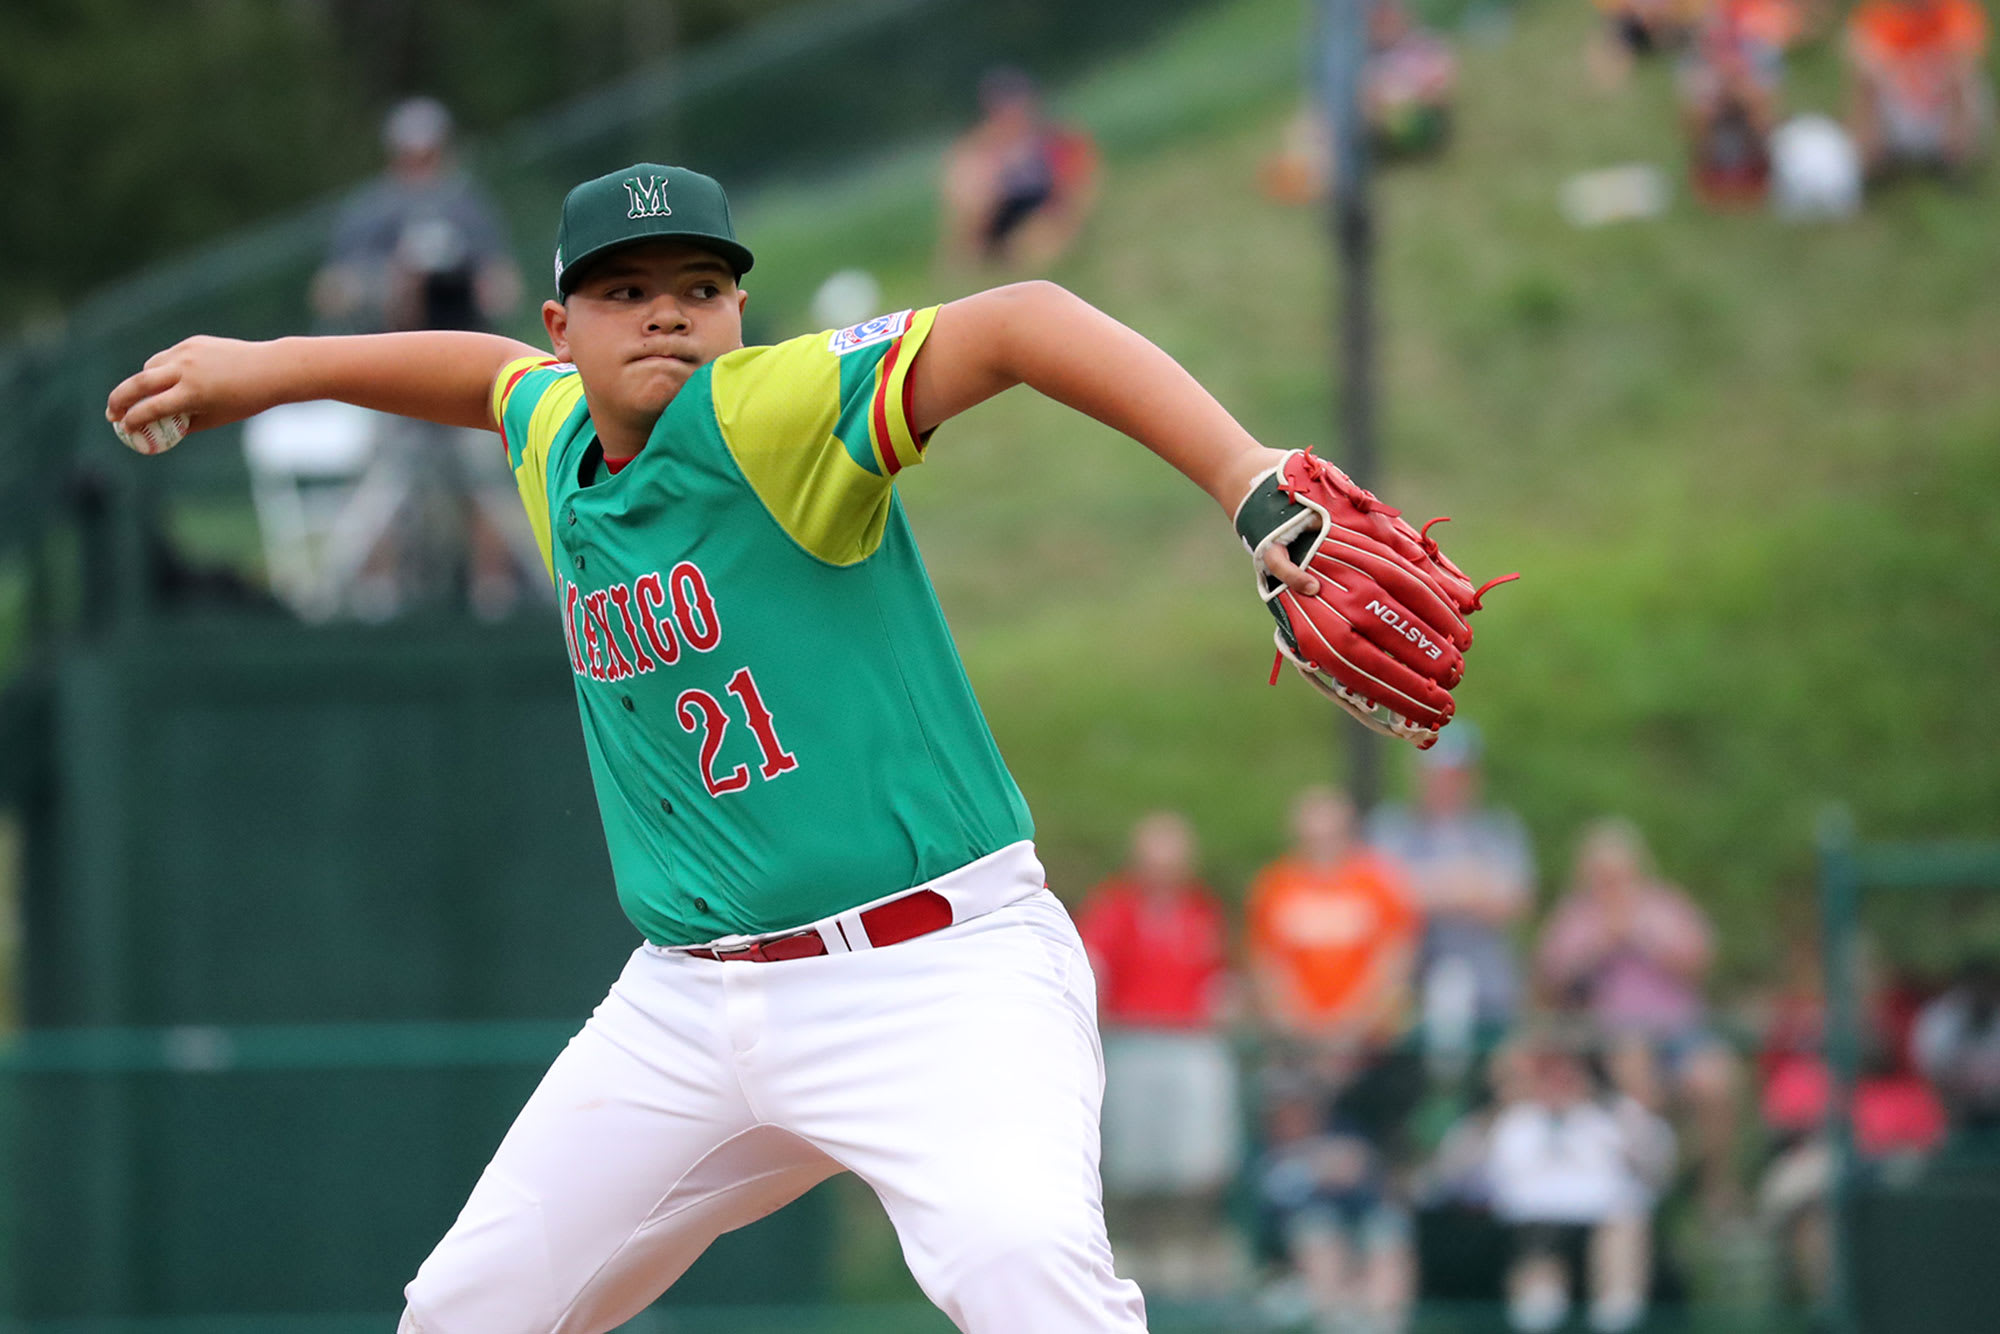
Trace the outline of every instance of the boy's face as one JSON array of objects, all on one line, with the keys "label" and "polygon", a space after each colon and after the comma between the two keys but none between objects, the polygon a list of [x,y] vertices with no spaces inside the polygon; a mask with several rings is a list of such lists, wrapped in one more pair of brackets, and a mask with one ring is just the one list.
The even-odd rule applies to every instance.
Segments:
[{"label": "boy's face", "polygon": [[565,303],[545,302],[543,314],[555,355],[577,366],[594,418],[612,417],[624,424],[650,426],[698,367],[742,346],[742,312],[747,299],[728,264],[713,253],[682,242],[663,240],[630,245],[592,263]]}]

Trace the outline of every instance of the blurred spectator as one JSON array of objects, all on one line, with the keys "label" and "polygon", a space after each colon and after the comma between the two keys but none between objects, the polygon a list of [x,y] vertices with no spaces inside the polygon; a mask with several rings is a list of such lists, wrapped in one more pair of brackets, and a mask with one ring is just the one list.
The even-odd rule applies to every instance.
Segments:
[{"label": "blurred spectator", "polygon": [[1702,0],[1594,0],[1605,19],[1586,51],[1586,64],[1597,84],[1607,88],[1619,86],[1628,78],[1637,60],[1679,49],[1691,33],[1701,12]]},{"label": "blurred spectator", "polygon": [[1493,1131],[1500,1112],[1528,1095],[1526,1049],[1520,1042],[1506,1042],[1487,1053],[1480,1077],[1467,1083],[1460,1112],[1447,1126],[1413,1180],[1418,1269],[1425,1298],[1487,1303],[1503,1288],[1511,1257],[1511,1238],[1494,1215],[1489,1165]]},{"label": "blurred spectator", "polygon": [[1707,918],[1685,893],[1657,878],[1641,833],[1628,820],[1601,820],[1587,829],[1579,845],[1571,886],[1546,923],[1538,958],[1539,976],[1554,1002],[1588,1017],[1615,1044],[1611,1059],[1628,1092],[1645,1097],[1635,1084],[1649,1078],[1655,1063],[1675,1102],[1685,1107],[1694,1121],[1705,1201],[1713,1213],[1734,1212],[1740,1197],[1733,1166],[1737,1064],[1733,1055],[1705,1026],[1703,983],[1713,961],[1713,933]]},{"label": "blurred spectator", "polygon": [[1363,109],[1374,144],[1389,156],[1416,156],[1439,149],[1447,141],[1458,76],[1457,59],[1448,42],[1440,35],[1417,24],[1402,0],[1377,0],[1370,13],[1370,51],[1362,86]]},{"label": "blurred spectator", "polygon": [[[1770,1159],[1758,1188],[1759,1218],[1779,1243],[1792,1286],[1801,1297],[1816,1304],[1829,1296],[1831,1255],[1830,1204],[1834,1162],[1824,1129],[1831,1098],[1831,1076],[1825,1055],[1826,1000],[1818,949],[1810,937],[1792,936],[1787,947],[1784,984],[1770,1002],[1759,1060],[1763,1081],[1759,1107],[1772,1142]],[[1906,990],[1884,985],[1878,969],[1864,966],[1859,1007],[1864,1031],[1858,1035],[1861,1070],[1852,1102],[1854,1145],[1865,1164],[1913,1163],[1936,1147],[1943,1135],[1945,1116],[1934,1094],[1909,1065],[1906,1041],[1915,1016]]]},{"label": "blurred spectator", "polygon": [[1599,1096],[1589,1067],[1580,1055],[1552,1042],[1540,1042],[1526,1051],[1523,1096],[1500,1111],[1492,1127],[1487,1169],[1494,1210],[1513,1235],[1514,1255],[1507,1278],[1507,1309],[1511,1327],[1524,1331],[1552,1330],[1567,1320],[1576,1259],[1587,1256],[1590,1329],[1607,1332],[1630,1330],[1642,1321],[1652,1267],[1651,1216],[1660,1186],[1670,1170],[1674,1151],[1671,1130],[1635,1100],[1624,1095]]},{"label": "blurred spectator", "polygon": [[1077,918],[1098,982],[1106,1069],[1102,1177],[1122,1261],[1163,1290],[1190,1290],[1227,1282],[1230,1252],[1219,1230],[1219,1198],[1236,1171],[1240,1130],[1234,1062],[1218,1027],[1227,998],[1227,928],[1221,903],[1197,877],[1193,830],[1179,814],[1156,813],[1139,822],[1132,835],[1130,865],[1092,890]]},{"label": "blurred spectator", "polygon": [[485,191],[453,162],[450,150],[452,123],[449,111],[435,99],[419,97],[397,104],[383,124],[383,142],[391,160],[386,174],[356,195],[343,209],[335,225],[328,259],[313,282],[313,305],[322,322],[361,331],[404,329],[483,329],[512,312],[521,297],[521,282],[495,205]]},{"label": "blurred spectator", "polygon": [[1094,208],[1098,177],[1098,155],[1091,137],[1081,129],[1056,124],[1046,119],[1034,80],[1019,69],[999,68],[986,73],[979,88],[984,119],[949,148],[942,177],[943,232],[939,258],[952,267],[1004,266],[1035,270],[1048,266],[1068,248]]},{"label": "blurred spectator", "polygon": [[1489,1166],[1493,1128],[1500,1112],[1530,1095],[1528,1048],[1518,1040],[1495,1047],[1485,1068],[1489,1096],[1471,1106],[1449,1126],[1421,1174],[1419,1198],[1428,1205],[1453,1205],[1486,1210],[1492,1206],[1492,1193]]},{"label": "blurred spectator", "polygon": [[1512,811],[1482,803],[1478,734],[1461,720],[1418,758],[1418,798],[1415,807],[1382,806],[1369,822],[1370,843],[1406,871],[1425,919],[1418,969],[1427,1042],[1434,1048],[1462,1050],[1500,1036],[1515,1019],[1520,1006],[1520,978],[1511,929],[1533,903],[1533,859],[1526,828]]},{"label": "blurred spectator", "polygon": [[1375,1049],[1400,1036],[1408,1025],[1412,967],[1421,916],[1398,868],[1356,842],[1354,806],[1343,793],[1312,788],[1298,796],[1292,812],[1293,853],[1265,868],[1251,885],[1247,910],[1251,975],[1260,1012],[1276,1033],[1314,1046]]},{"label": "blurred spectator", "polygon": [[[312,304],[323,326],[362,332],[414,329],[486,329],[515,310],[522,285],[494,201],[452,158],[450,112],[434,99],[419,96],[397,104],[383,125],[389,170],[348,202],[335,223],[327,260],[312,282]],[[365,620],[383,620],[419,608],[466,604],[485,620],[506,616],[526,590],[548,588],[539,555],[527,533],[504,452],[487,432],[458,430],[402,418],[382,418],[365,479],[338,530],[361,557],[337,593],[340,601]]]},{"label": "blurred spectator", "polygon": [[[1299,794],[1292,811],[1293,852],[1262,870],[1251,886],[1247,910],[1250,971],[1260,1013],[1272,1031],[1282,1066],[1273,1078],[1311,1080],[1332,1147],[1313,1145],[1273,1160],[1282,1171],[1264,1178],[1267,1195],[1275,1181],[1299,1183],[1303,1158],[1319,1204],[1301,1215],[1306,1231],[1289,1230],[1285,1239],[1322,1320],[1378,1319],[1393,1327],[1407,1308],[1414,1269],[1406,1218],[1386,1184],[1422,1085],[1422,1069],[1397,1043],[1409,1027],[1412,972],[1421,917],[1399,870],[1356,840],[1356,812],[1345,794],[1317,787]],[[1327,1192],[1352,1192],[1333,1210]]]},{"label": "blurred spectator", "polygon": [[1265,1150],[1253,1173],[1261,1219],[1302,1281],[1305,1310],[1318,1330],[1371,1331],[1390,1334],[1405,1327],[1415,1288],[1409,1216],[1391,1192],[1389,1171],[1380,1150],[1367,1134],[1343,1121],[1323,1086],[1298,1072],[1279,1071],[1267,1078],[1264,1098]]},{"label": "blurred spectator", "polygon": [[[1438,150],[1448,139],[1458,76],[1456,55],[1444,37],[1416,23],[1402,0],[1378,0],[1369,13],[1369,54],[1361,76],[1359,100],[1372,145],[1387,157],[1415,157]],[[1306,203],[1323,197],[1328,191],[1333,147],[1323,61],[1315,53],[1306,82],[1315,90],[1311,101],[1287,124],[1279,151],[1264,163],[1259,177],[1266,194],[1282,203]]]},{"label": "blurred spectator", "polygon": [[1955,175],[1964,172],[1986,153],[1993,117],[1992,89],[1983,65],[1988,36],[1987,17],[1976,0],[1865,0],[1850,15],[1847,26],[1847,53],[1851,79],[1850,124],[1869,172],[1874,176],[1898,168],[1932,169]]},{"label": "blurred spectator", "polygon": [[1677,85],[1695,195],[1709,205],[1719,207],[1759,203],[1765,197],[1771,174],[1770,139],[1777,125],[1783,65],[1782,46],[1768,0],[1713,0],[1681,61]]},{"label": "blurred spectator", "polygon": [[1954,1135],[1987,1148],[2000,1146],[2000,961],[1981,959],[1966,965],[1953,987],[1926,1006],[1918,1016],[1912,1038],[1917,1064],[1935,1086],[1950,1114]]},{"label": "blurred spectator", "polygon": [[1787,52],[1804,43],[1815,40],[1825,35],[1833,11],[1828,0],[1735,0],[1745,11],[1744,21],[1763,39],[1781,52]]}]

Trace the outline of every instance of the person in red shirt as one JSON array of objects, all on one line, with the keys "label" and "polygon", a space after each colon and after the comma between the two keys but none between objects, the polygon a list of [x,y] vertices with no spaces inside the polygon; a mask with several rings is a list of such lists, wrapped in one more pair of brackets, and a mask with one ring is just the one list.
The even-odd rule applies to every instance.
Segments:
[{"label": "person in red shirt", "polygon": [[1182,816],[1159,812],[1142,820],[1133,832],[1129,867],[1103,881],[1092,891],[1081,910],[1079,927],[1098,977],[1101,1022],[1108,1027],[1184,1030],[1210,1030],[1219,1018],[1227,981],[1227,929],[1224,909],[1212,892],[1194,876],[1195,843],[1192,831]]},{"label": "person in red shirt", "polygon": [[1106,1066],[1102,1171],[1109,1212],[1124,1266],[1147,1270],[1148,1289],[1194,1291],[1227,1283],[1232,1251],[1220,1228],[1220,1197],[1237,1169],[1240,1135],[1235,1065],[1219,1026],[1229,995],[1227,920],[1219,900],[1197,877],[1195,834],[1182,816],[1161,812],[1143,818],[1133,832],[1128,866],[1093,889],[1077,915],[1078,927],[1096,973]]}]

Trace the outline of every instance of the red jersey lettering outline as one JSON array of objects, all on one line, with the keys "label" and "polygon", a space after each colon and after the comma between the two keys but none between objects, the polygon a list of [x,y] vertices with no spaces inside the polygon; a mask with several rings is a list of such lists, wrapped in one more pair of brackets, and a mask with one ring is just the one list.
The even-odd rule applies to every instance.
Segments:
[{"label": "red jersey lettering outline", "polygon": [[662,664],[671,665],[680,657],[680,646],[670,621],[663,621],[655,616],[655,611],[667,608],[668,600],[663,581],[657,570],[643,576],[634,583],[641,620],[646,636]]},{"label": "red jersey lettering outline", "polygon": [[592,618],[586,613],[581,621],[583,641],[587,656],[588,674],[591,679],[599,681],[607,680],[606,670],[601,660],[598,640]]},{"label": "red jersey lettering outline", "polygon": [[610,601],[617,609],[628,641],[632,644],[637,672],[641,674],[655,671],[657,664],[648,654],[639,630],[630,611],[633,590],[627,584],[617,584],[606,591]]},{"label": "red jersey lettering outline", "polygon": [[676,620],[691,649],[706,653],[715,648],[720,641],[721,629],[712,597],[700,568],[690,561],[683,561],[674,566],[668,577]]},{"label": "red jersey lettering outline", "polygon": [[586,594],[584,601],[590,620],[595,622],[609,658],[605,680],[615,682],[635,675],[635,671],[613,634],[609,620],[608,599],[605,591],[599,590]]},{"label": "red jersey lettering outline", "polygon": [[563,610],[563,630],[573,672],[580,675],[588,674],[579,646],[575,618],[581,595],[578,587],[557,575]]},{"label": "red jersey lettering outline", "polygon": [[[727,777],[716,778],[712,767],[729,727],[729,719],[720,702],[706,691],[691,688],[682,692],[676,703],[677,717],[684,731],[703,733],[698,767],[705,786],[711,798],[741,790],[750,783],[748,764],[738,763]],[[690,706],[701,714],[697,718]]]},{"label": "red jersey lettering outline", "polygon": [[750,668],[746,666],[738,669],[726,686],[727,691],[736,697],[757,740],[762,756],[760,775],[766,782],[799,767],[796,756],[784,748],[777,736],[772,715],[762,699]]},{"label": "red jersey lettering outline", "polygon": [[[665,577],[657,570],[601,590],[585,591],[559,574],[555,580],[564,620],[564,634],[573,673],[598,681],[617,682],[675,664],[681,659],[683,641],[694,652],[707,653],[717,648],[723,635],[719,613],[703,572],[694,562],[682,560]],[[622,642],[615,625],[623,625]]]}]

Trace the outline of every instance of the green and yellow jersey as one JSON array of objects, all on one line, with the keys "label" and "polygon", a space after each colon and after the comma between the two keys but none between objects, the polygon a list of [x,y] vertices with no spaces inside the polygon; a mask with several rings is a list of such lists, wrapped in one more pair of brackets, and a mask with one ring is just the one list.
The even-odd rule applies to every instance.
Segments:
[{"label": "green and yellow jersey", "polygon": [[558,593],[588,753],[622,906],[652,943],[683,944],[797,926],[924,882],[1033,834],[1028,813],[977,706],[892,485],[897,473],[925,457],[907,416],[908,373],[937,313],[932,308],[726,355],[695,372],[663,413],[643,450],[615,475],[606,468],[574,368],[543,357],[514,361],[496,379],[493,404],[526,511]]}]

